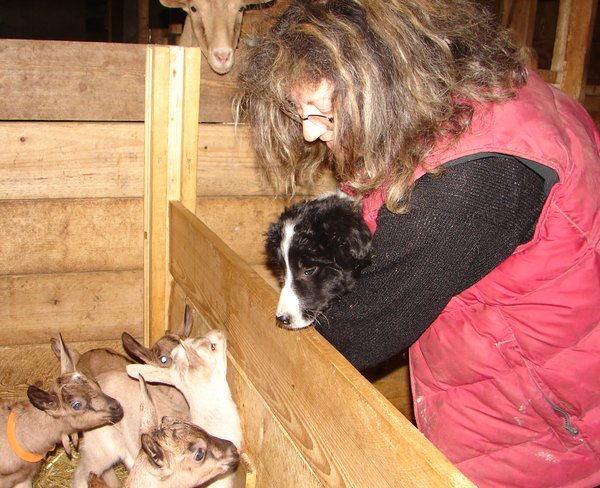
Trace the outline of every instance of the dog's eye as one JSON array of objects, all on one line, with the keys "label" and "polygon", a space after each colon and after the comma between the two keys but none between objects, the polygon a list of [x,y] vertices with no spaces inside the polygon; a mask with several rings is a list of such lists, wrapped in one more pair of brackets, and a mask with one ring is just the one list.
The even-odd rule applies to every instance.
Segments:
[{"label": "dog's eye", "polygon": [[313,275],[317,269],[317,267],[312,267],[304,270],[304,275],[309,276]]}]

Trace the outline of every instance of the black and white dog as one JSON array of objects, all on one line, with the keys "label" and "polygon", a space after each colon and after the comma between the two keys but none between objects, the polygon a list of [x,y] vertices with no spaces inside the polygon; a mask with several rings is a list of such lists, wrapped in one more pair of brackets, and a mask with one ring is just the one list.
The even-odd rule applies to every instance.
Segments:
[{"label": "black and white dog", "polygon": [[305,328],[315,322],[334,299],[346,293],[352,288],[362,269],[370,263],[371,234],[352,198],[338,191],[313,200],[304,200],[287,207],[275,223],[271,224],[267,233],[266,246],[269,265],[282,279],[282,289],[276,312],[276,320],[281,326],[291,329]]}]

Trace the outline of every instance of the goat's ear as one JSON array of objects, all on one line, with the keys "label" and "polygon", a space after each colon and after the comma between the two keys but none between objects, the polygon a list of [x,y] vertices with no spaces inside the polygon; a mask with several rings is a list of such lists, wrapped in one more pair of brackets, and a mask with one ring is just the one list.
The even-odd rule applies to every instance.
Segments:
[{"label": "goat's ear", "polygon": [[187,9],[187,2],[184,0],[160,0],[160,3],[164,6],[170,8],[182,8],[186,7]]},{"label": "goat's ear", "polygon": [[58,407],[58,403],[57,398],[55,394],[51,394],[35,386],[29,386],[27,391],[27,395],[32,405],[40,410],[44,411],[53,410]]},{"label": "goat's ear", "polygon": [[141,444],[143,449],[152,465],[161,469],[166,466],[167,462],[165,458],[165,455],[160,445],[147,433],[143,433],[141,436]]},{"label": "goat's ear", "polygon": [[127,332],[123,332],[121,337],[122,343],[123,348],[130,357],[135,360],[140,360],[145,363],[153,363],[153,356],[151,350],[145,347],[129,334]]},{"label": "goat's ear", "polygon": [[157,416],[156,409],[149,392],[145,381],[142,375],[139,375],[140,391],[140,432],[145,433],[149,433],[157,427]]},{"label": "goat's ear", "polygon": [[151,365],[143,364],[130,364],[126,366],[128,375],[133,378],[137,378],[141,375],[143,375],[146,381],[153,383],[154,382],[172,385],[173,383],[170,368],[162,368]]},{"label": "goat's ear", "polygon": [[[77,365],[81,356],[78,351],[74,349],[67,344],[63,342],[63,347],[68,351],[72,361],[74,365]],[[51,338],[50,342],[51,344],[51,349],[55,355],[60,361],[61,357],[61,341],[55,338]]]},{"label": "goat's ear", "polygon": [[67,348],[61,335],[59,333],[60,363],[61,361],[61,374],[71,373],[75,372],[75,365],[72,358],[68,348]]},{"label": "goat's ear", "polygon": [[193,314],[190,305],[186,303],[184,310],[184,319],[181,327],[178,333],[179,337],[185,338],[189,337],[191,333],[193,325]]}]

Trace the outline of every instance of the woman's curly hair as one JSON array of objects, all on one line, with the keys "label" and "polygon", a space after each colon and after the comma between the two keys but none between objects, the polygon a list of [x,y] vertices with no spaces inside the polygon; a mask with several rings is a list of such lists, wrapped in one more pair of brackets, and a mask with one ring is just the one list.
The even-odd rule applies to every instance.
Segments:
[{"label": "woman's curly hair", "polygon": [[[327,165],[338,180],[352,189],[360,199],[384,184],[387,188],[386,206],[393,212],[401,211],[412,186],[415,168],[422,164],[439,140],[454,141],[469,127],[475,103],[508,100],[527,80],[521,52],[506,30],[499,27],[493,15],[471,0],[296,0],[277,20],[272,29],[251,48],[243,59],[238,78],[239,90],[235,103],[238,119],[250,123],[258,159],[274,183],[284,183],[287,193],[293,193],[297,183],[311,182]],[[334,148],[330,151],[320,142],[306,143],[299,123],[285,114],[291,109],[288,95],[296,89],[318,84],[324,78],[333,82]]]}]

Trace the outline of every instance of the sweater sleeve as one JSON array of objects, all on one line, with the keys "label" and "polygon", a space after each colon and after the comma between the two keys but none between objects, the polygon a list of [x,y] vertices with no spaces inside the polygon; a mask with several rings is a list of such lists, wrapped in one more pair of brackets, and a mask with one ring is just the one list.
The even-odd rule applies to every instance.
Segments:
[{"label": "sweater sleeve", "polygon": [[353,290],[332,304],[315,328],[357,368],[363,370],[377,365],[406,349],[418,338],[443,310],[451,298],[478,281],[509,256],[517,246],[531,239],[546,197],[543,178],[511,156],[494,155],[448,167],[441,175],[421,177],[415,184],[408,213],[396,215],[382,207],[377,218],[377,230],[373,238],[372,264],[364,270]]}]

